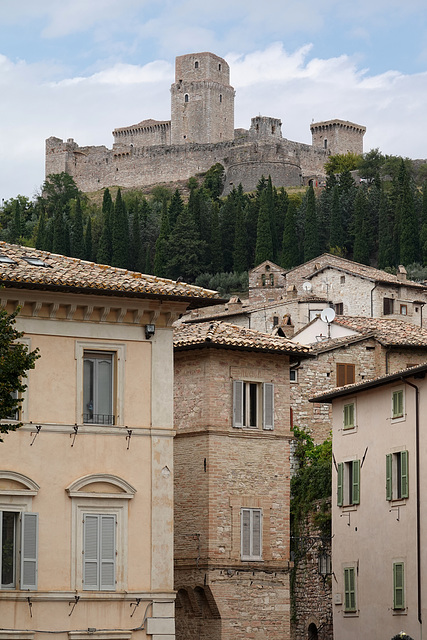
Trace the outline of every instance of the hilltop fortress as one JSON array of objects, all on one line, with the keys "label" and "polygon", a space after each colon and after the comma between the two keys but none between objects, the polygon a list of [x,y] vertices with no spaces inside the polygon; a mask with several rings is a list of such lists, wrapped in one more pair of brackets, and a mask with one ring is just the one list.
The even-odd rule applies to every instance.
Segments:
[{"label": "hilltop fortress", "polygon": [[145,187],[156,184],[176,182],[207,171],[215,163],[221,163],[226,171],[225,194],[241,182],[245,191],[253,190],[261,177],[270,175],[275,186],[297,186],[324,177],[324,164],[330,154],[363,153],[363,138],[366,127],[338,119],[311,124],[312,145],[304,144],[282,138],[281,119],[262,116],[252,117],[250,129],[234,129],[234,104],[235,92],[230,83],[230,70],[226,60],[208,52],[178,56],[175,65],[175,81],[171,87],[171,121],[145,120],[137,124],[113,130],[114,142],[112,150],[102,146],[80,146],[71,138],[65,142],[53,136],[46,140],[46,174],[68,172],[82,191],[89,192],[116,185],[122,187]]}]

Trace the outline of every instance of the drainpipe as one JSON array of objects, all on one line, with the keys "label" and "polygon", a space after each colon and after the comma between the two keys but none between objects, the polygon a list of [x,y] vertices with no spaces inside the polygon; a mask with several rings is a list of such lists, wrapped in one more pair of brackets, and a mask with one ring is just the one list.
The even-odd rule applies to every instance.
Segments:
[{"label": "drainpipe", "polygon": [[376,288],[378,283],[376,282],[374,286],[371,290],[370,294],[371,312],[371,317],[374,317],[373,308],[373,293],[375,289]]},{"label": "drainpipe", "polygon": [[418,621],[420,625],[420,637],[422,637],[422,615],[421,582],[421,556],[420,523],[420,468],[419,435],[419,387],[412,383],[402,377],[402,381],[407,385],[415,389],[415,416],[416,438],[416,512],[416,545],[417,567],[417,603]]}]

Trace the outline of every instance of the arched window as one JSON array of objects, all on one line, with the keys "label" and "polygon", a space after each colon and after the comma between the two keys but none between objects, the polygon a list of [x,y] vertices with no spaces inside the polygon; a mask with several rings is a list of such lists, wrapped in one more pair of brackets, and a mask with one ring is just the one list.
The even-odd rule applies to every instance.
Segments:
[{"label": "arched window", "polygon": [[195,69],[198,69],[199,67],[199,62],[197,61],[195,61]]},{"label": "arched window", "polygon": [[324,148],[327,149],[327,139],[324,139]]},{"label": "arched window", "polygon": [[219,63],[218,68],[218,69],[220,72],[222,68],[221,63]]},{"label": "arched window", "polygon": [[222,94],[220,94],[219,97],[219,102],[222,103]]},{"label": "arched window", "polygon": [[311,623],[308,628],[308,640],[317,640],[318,638],[318,630],[315,624],[313,623]]},{"label": "arched window", "polygon": [[189,101],[189,95],[187,94],[185,94],[184,99],[185,103],[188,103]]}]

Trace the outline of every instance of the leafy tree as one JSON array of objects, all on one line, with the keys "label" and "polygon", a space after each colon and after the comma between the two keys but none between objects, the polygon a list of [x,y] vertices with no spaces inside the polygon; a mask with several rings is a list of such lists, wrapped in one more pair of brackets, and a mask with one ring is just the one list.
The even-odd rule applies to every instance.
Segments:
[{"label": "leafy tree", "polygon": [[207,191],[212,199],[217,200],[222,193],[224,185],[225,173],[224,166],[220,163],[216,163],[206,172],[203,184],[204,187]]},{"label": "leafy tree", "polygon": [[381,154],[378,148],[375,148],[366,153],[364,153],[359,163],[358,167],[359,175],[368,181],[368,184],[372,184],[380,175],[381,171],[385,161],[385,157]]},{"label": "leafy tree", "polygon": [[54,211],[64,211],[70,201],[79,197],[83,197],[83,195],[79,190],[73,178],[66,172],[48,175],[42,187],[42,192],[39,198],[39,202],[43,202],[49,217],[53,215]]},{"label": "leafy tree", "polygon": [[359,155],[352,152],[348,152],[345,154],[341,154],[331,155],[328,159],[324,166],[327,175],[336,174],[341,174],[348,171],[352,171],[357,169],[361,161],[361,159]]},{"label": "leafy tree", "polygon": [[[9,315],[4,309],[0,309],[0,419],[7,420],[14,416],[21,406],[22,400],[20,396],[27,387],[24,380],[27,376],[27,372],[35,367],[35,361],[39,357],[38,349],[30,352],[25,344],[17,342],[24,334],[15,329],[15,320],[19,309]],[[2,422],[0,426],[0,433],[5,434],[10,431],[14,431],[23,423],[14,423]]]}]

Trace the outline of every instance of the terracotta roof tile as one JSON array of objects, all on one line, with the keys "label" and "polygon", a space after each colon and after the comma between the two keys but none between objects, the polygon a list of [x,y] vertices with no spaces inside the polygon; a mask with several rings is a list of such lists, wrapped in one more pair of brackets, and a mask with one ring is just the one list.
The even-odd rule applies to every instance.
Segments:
[{"label": "terracotta roof tile", "polygon": [[212,321],[214,322],[186,323],[181,323],[174,328],[174,348],[180,349],[202,346],[218,346],[226,348],[234,348],[248,350],[257,350],[267,352],[302,354],[309,354],[309,348],[290,342],[290,340],[227,323]]},{"label": "terracotta roof tile", "polygon": [[[215,291],[205,289],[181,282],[176,282],[171,280],[86,261],[17,245],[13,245],[0,241],[0,285],[11,287],[53,289],[62,288],[86,292],[144,297],[193,298],[200,304],[211,304],[219,301],[219,294]],[[29,264],[25,258],[35,259],[43,263],[39,265]],[[3,261],[4,257],[14,262]]]},{"label": "terracotta roof tile", "polygon": [[379,342],[385,346],[427,346],[427,329],[422,328],[404,320],[396,319],[337,316],[334,321],[336,324],[356,331],[364,335],[373,335]]}]

